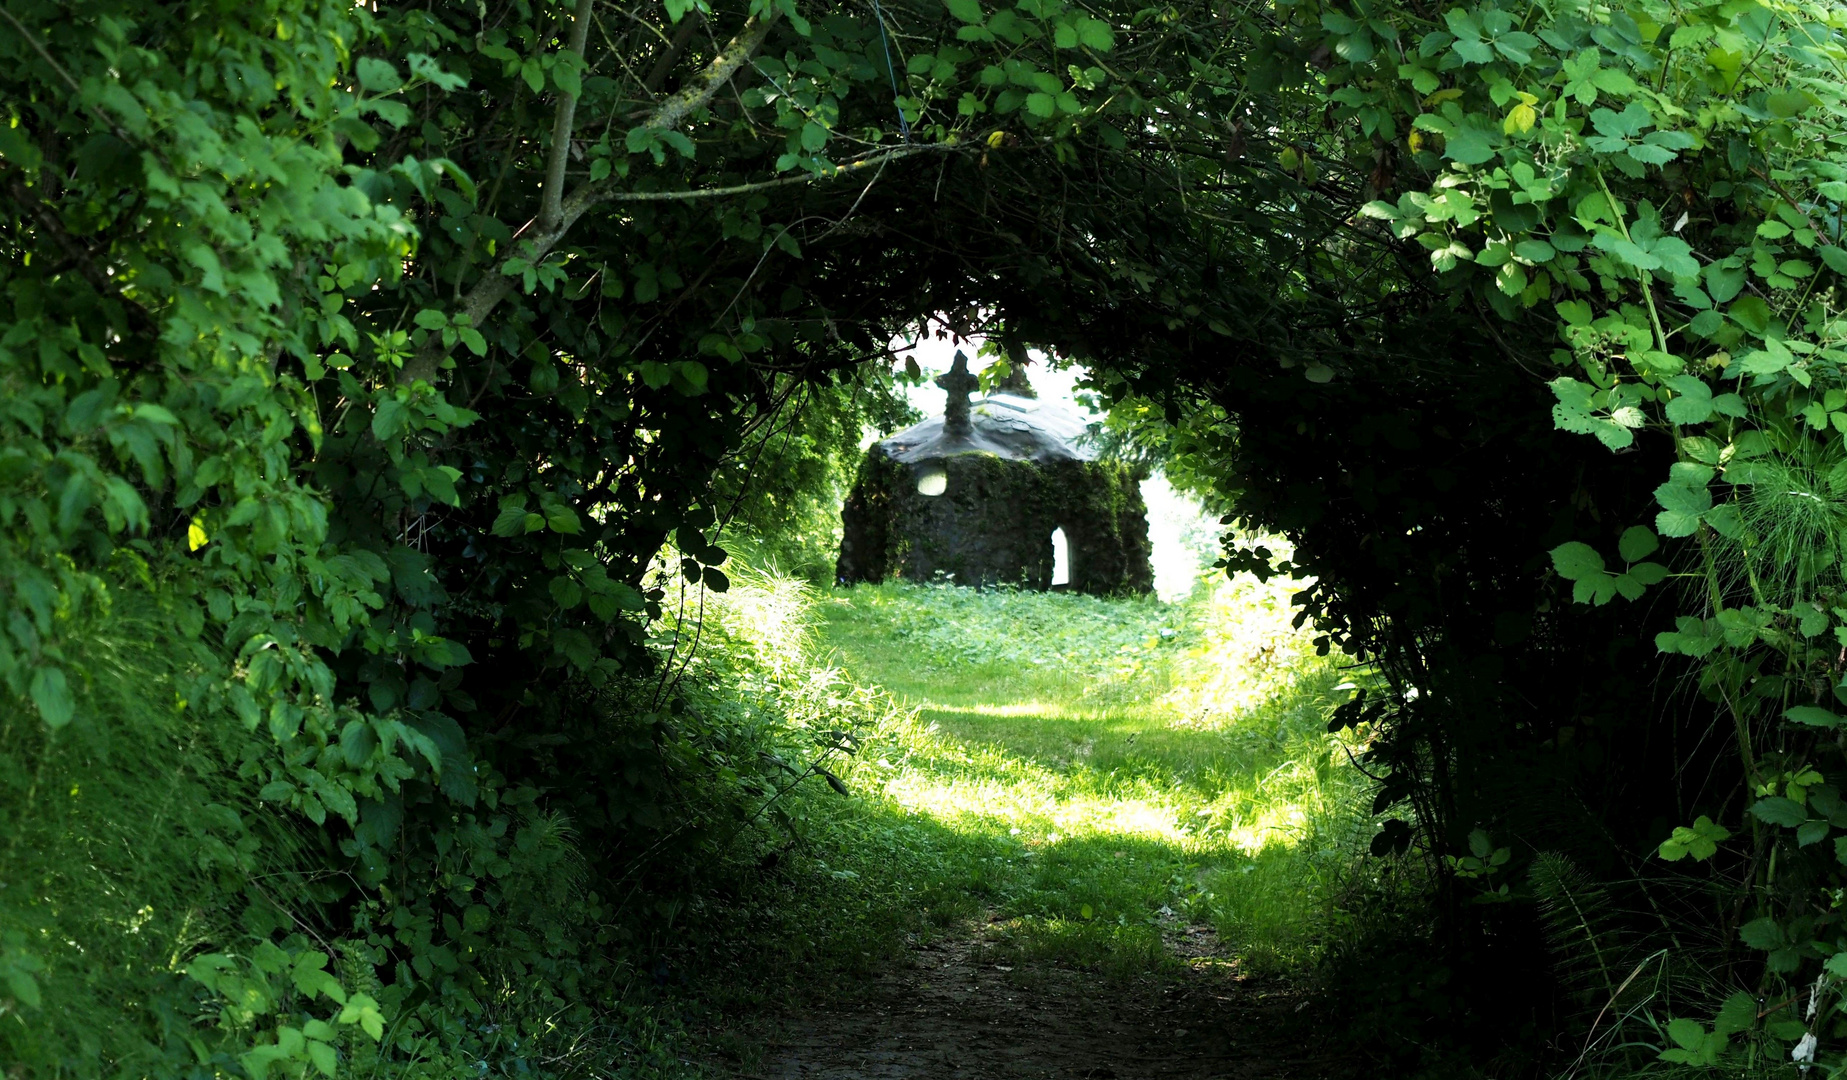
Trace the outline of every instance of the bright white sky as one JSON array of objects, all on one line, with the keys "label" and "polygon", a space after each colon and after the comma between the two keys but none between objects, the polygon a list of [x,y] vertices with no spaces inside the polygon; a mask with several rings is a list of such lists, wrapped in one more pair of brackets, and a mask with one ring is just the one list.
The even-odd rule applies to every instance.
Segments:
[{"label": "bright white sky", "polygon": [[[1211,574],[1210,564],[1219,557],[1217,522],[1191,497],[1177,492],[1159,472],[1141,485],[1148,514],[1156,594],[1167,603],[1186,598],[1202,574]],[[942,414],[944,393],[927,380],[950,369],[957,347],[969,354],[971,371],[978,373],[992,361],[977,356],[981,340],[967,341],[958,346],[945,339],[931,337],[898,354],[899,364],[906,355],[914,357],[926,376],[925,385],[908,389],[910,402],[929,417]],[[1042,353],[1033,349],[1027,375],[1041,400],[1058,403],[1089,419],[1100,420],[1102,415],[1086,408],[1076,397],[1075,386],[1086,374],[1082,368],[1051,369]]]}]

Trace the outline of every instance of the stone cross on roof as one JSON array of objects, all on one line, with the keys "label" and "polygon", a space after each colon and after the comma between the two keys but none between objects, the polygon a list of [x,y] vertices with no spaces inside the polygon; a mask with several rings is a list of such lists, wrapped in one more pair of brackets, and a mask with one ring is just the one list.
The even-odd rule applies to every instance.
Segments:
[{"label": "stone cross on roof", "polygon": [[947,395],[943,424],[944,434],[951,437],[966,437],[972,433],[968,395],[979,387],[979,379],[969,372],[967,356],[959,349],[955,354],[951,370],[934,380],[935,385],[943,389]]}]

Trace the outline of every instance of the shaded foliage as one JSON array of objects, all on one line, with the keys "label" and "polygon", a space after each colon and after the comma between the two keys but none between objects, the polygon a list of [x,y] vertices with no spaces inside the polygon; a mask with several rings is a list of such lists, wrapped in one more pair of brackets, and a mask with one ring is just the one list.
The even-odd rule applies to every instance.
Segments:
[{"label": "shaded foliage", "polygon": [[[1376,946],[1352,950],[1353,1005],[1408,1058],[1523,1040],[1502,1071],[1541,1068],[1543,1041],[1588,1008],[1548,967],[1526,868],[1553,849],[1668,930],[1716,913],[1727,929],[1711,971],[1742,991],[1836,975],[1831,923],[1808,909],[1836,887],[1833,713],[1837,428],[1838,172],[1828,109],[1838,108],[1839,11],[1799,4],[1629,5],[1591,12],[1401,6],[892,3],[879,9],[509,2],[463,7],[13,2],[6,5],[0,163],[5,322],[0,328],[0,664],[9,726],[44,725],[19,751],[51,763],[62,737],[165,709],[171,688],[215,746],[188,775],[236,771],[225,831],[287,821],[280,896],[260,861],[230,861],[210,905],[237,918],[167,953],[168,1013],[136,1038],[228,1073],[486,1062],[514,1071],[559,1009],[582,1031],[620,1014],[616,973],[641,954],[629,898],[681,890],[727,859],[790,762],[755,750],[778,736],[712,707],[686,676],[701,599],[728,586],[724,527],[776,532],[807,516],[863,423],[895,410],[889,343],[928,324],[1085,361],[1183,474],[1261,528],[1286,534],[1325,642],[1380,666],[1392,690],[1334,718],[1363,729],[1387,824],[1374,847],[1426,860],[1435,901],[1401,921],[1423,960],[1389,970]],[[145,575],[152,635],[187,643],[132,707],[101,704],[83,644]],[[1727,1016],[1666,1026],[1682,1065],[1783,1053],[1808,1028]],[[45,908],[5,906],[0,976],[22,1011],[62,972]],[[1689,611],[1623,604],[1665,579],[1656,538],[1695,537]],[[24,772],[8,775],[9,817],[51,814]],[[1231,548],[1230,567],[1269,570],[1262,552]]]}]

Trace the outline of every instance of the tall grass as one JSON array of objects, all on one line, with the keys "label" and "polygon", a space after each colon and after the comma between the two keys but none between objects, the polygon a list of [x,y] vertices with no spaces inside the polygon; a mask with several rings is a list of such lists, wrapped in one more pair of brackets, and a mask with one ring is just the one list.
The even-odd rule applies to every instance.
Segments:
[{"label": "tall grass", "polygon": [[195,710],[184,698],[185,679],[204,661],[149,592],[123,588],[114,594],[112,611],[78,635],[68,670],[81,672],[76,719],[64,729],[51,730],[35,715],[12,709],[0,716],[0,968],[0,1060],[19,1074],[177,1073],[194,1057],[182,1035],[198,1010],[197,988],[179,974],[184,961],[206,943],[223,939],[258,851],[288,847],[281,830],[259,833],[266,821],[236,781],[236,763],[245,735],[236,721]]}]

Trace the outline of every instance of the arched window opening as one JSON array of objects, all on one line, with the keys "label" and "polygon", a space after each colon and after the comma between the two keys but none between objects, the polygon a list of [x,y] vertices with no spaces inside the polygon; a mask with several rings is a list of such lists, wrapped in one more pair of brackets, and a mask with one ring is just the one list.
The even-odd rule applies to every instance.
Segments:
[{"label": "arched window opening", "polygon": [[947,483],[946,471],[940,468],[932,468],[924,471],[918,478],[916,490],[921,495],[933,497],[942,495],[946,491]]},{"label": "arched window opening", "polygon": [[1061,526],[1051,533],[1051,541],[1053,553],[1053,569],[1051,587],[1068,586],[1070,582],[1070,564],[1068,538]]}]

